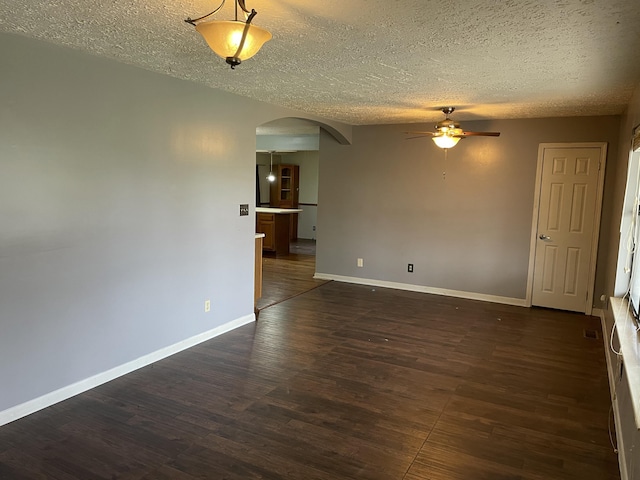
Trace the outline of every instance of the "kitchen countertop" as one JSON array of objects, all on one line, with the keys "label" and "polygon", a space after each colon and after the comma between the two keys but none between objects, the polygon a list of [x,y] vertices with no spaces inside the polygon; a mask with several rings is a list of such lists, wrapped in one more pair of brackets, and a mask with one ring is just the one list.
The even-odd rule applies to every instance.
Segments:
[{"label": "kitchen countertop", "polygon": [[257,207],[256,209],[256,213],[265,213],[284,214],[299,213],[303,211],[302,209],[286,208],[281,208],[261,207]]}]

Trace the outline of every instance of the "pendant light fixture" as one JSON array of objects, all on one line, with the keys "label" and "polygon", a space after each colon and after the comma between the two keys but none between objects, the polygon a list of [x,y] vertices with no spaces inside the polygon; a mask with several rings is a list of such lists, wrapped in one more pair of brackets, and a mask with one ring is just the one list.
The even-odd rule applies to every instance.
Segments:
[{"label": "pendant light fixture", "polygon": [[[255,55],[266,42],[272,38],[271,32],[254,25],[251,22],[257,13],[253,8],[250,12],[245,5],[245,0],[235,0],[235,20],[224,21],[220,20],[205,20],[219,11],[225,5],[225,0],[222,0],[221,4],[211,13],[195,19],[188,18],[184,21],[193,25],[206,41],[211,49],[228,63],[232,70],[243,61],[248,59]],[[244,13],[245,21],[238,20],[238,6]]]},{"label": "pendant light fixture", "polygon": [[272,183],[276,180],[276,178],[273,172],[273,151],[270,151],[270,172],[268,176],[266,177],[269,182]]}]

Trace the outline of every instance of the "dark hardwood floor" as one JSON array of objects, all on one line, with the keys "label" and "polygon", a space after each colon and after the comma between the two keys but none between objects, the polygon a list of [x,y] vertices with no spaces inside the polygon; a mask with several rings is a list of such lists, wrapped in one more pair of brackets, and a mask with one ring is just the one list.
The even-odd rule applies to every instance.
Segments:
[{"label": "dark hardwood floor", "polygon": [[313,278],[315,271],[315,241],[300,239],[290,244],[290,254],[285,256],[263,256],[263,289],[262,296],[257,302],[257,308],[258,312],[268,307],[310,290],[328,282],[324,280],[317,280]]},{"label": "dark hardwood floor", "polygon": [[0,479],[302,479],[306,480],[363,479],[390,480],[619,479],[617,460],[608,439],[609,394],[601,340],[585,338],[584,330],[600,330],[598,318],[534,308],[530,309],[407,292],[330,282],[263,310],[258,322],[240,328],[54,406],[0,428]]}]

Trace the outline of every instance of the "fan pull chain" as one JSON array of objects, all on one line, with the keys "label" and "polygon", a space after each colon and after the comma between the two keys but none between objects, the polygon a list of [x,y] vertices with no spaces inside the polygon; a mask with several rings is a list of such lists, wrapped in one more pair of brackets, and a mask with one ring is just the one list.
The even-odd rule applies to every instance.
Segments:
[{"label": "fan pull chain", "polygon": [[[444,158],[445,167],[446,169],[448,154],[448,149],[445,148],[444,150],[444,154],[445,160]],[[443,180],[446,180],[446,170],[443,170],[442,177]]]}]

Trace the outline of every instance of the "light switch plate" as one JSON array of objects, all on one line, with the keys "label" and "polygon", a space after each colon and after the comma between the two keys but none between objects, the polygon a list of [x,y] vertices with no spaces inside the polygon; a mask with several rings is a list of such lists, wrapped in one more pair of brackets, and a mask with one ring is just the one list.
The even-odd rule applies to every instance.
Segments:
[{"label": "light switch plate", "polygon": [[249,205],[247,204],[240,204],[240,216],[248,216],[249,214]]}]

